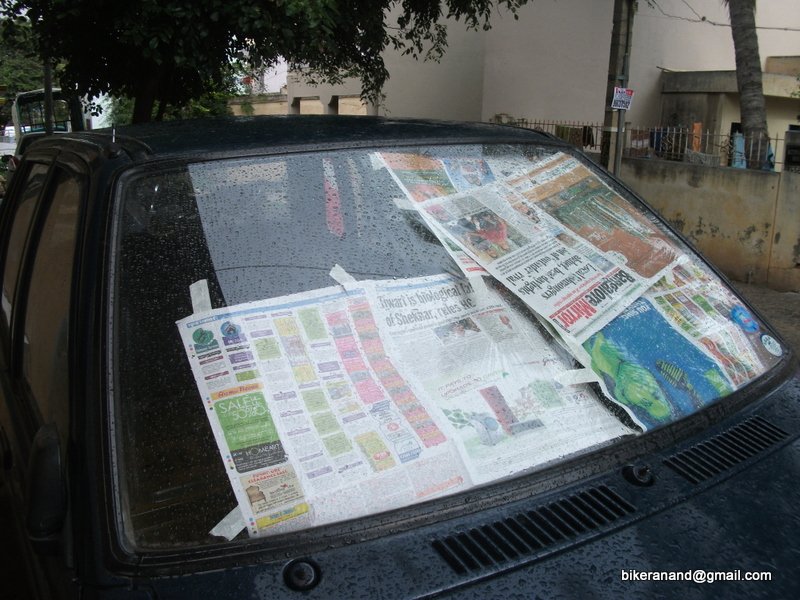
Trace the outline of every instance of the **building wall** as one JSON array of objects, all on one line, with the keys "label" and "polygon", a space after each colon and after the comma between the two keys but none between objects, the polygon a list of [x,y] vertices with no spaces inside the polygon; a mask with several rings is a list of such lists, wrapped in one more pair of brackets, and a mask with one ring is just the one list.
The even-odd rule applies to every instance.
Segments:
[{"label": "building wall", "polygon": [[337,114],[344,115],[366,115],[369,111],[369,107],[361,100],[360,96],[340,96],[338,99],[338,110]]},{"label": "building wall", "polygon": [[497,13],[493,19],[491,30],[485,34],[485,53],[482,119],[488,120],[499,112],[519,117],[553,120],[568,120],[602,122],[611,36],[613,0],[537,0],[519,10],[519,20]]},{"label": "building wall", "polygon": [[485,98],[483,78],[484,74],[484,46],[486,37],[483,32],[466,31],[463,24],[451,23],[448,27],[448,48],[440,62],[424,62],[401,56],[394,52],[385,52],[384,61],[391,76],[384,89],[386,96],[386,104],[378,108],[379,114],[392,117],[418,117],[472,121],[480,121],[482,117],[482,105]]},{"label": "building wall", "polygon": [[261,96],[237,98],[237,99],[228,103],[234,116],[282,115],[288,114],[288,102],[285,95],[263,95]]},{"label": "building wall", "polygon": [[[384,58],[390,77],[385,87],[386,101],[379,107],[367,107],[365,112],[395,117],[421,117],[467,120],[488,120],[500,113],[530,119],[596,122],[603,122],[614,0],[535,0],[520,9],[518,21],[502,10],[495,11],[490,32],[467,31],[463,23],[448,22],[449,45],[440,62],[422,62],[387,49]],[[640,0],[634,20],[629,86],[636,92],[626,120],[637,126],[661,125],[661,75],[663,70],[728,71],[736,69],[731,34],[728,24],[728,13],[721,0],[660,0],[656,3]],[[759,29],[760,56],[764,65],[768,56],[800,56],[800,0],[763,0],[758,4],[757,23],[760,27],[786,28],[791,30]],[[290,112],[301,112],[301,99],[310,111],[311,99],[317,98],[326,114],[335,113],[339,108],[333,98],[359,96],[361,83],[353,79],[339,86],[311,86],[290,75],[286,84]],[[771,134],[783,128],[784,122],[769,125]],[[719,127],[724,130],[738,115],[726,121],[727,113]],[[725,101],[712,112],[726,113]]]},{"label": "building wall", "polygon": [[769,283],[774,289],[783,290],[800,290],[800,173],[793,173],[783,172],[781,176],[777,199],[775,218],[776,227],[770,261]]},{"label": "building wall", "polygon": [[[533,119],[602,122],[612,23],[613,0],[538,0],[521,8],[519,21],[507,18],[494,18],[492,30],[486,34],[483,118],[488,119],[498,112]],[[712,25],[729,23],[727,11],[720,0],[659,0],[657,4],[640,0],[634,20],[629,85],[637,94],[625,119],[638,126],[658,125],[660,120],[660,77],[662,70],[735,70],[735,60],[730,27]],[[795,29],[791,31],[760,29],[758,33],[762,66],[768,56],[800,55],[800,13],[797,0],[771,0],[758,2],[757,26]],[[691,22],[684,19],[698,20],[698,15],[707,17],[705,22]]]},{"label": "building wall", "polygon": [[780,291],[800,291],[800,174],[700,166],[679,162],[624,158],[620,177],[726,274],[736,280],[768,285]]},{"label": "building wall", "polygon": [[377,106],[365,106],[354,103],[352,98],[360,96],[361,88],[359,80],[351,79],[338,86],[322,85],[309,85],[296,75],[290,74],[287,79],[287,93],[293,112],[305,113],[322,110],[322,114],[356,114],[378,114],[391,117],[417,117],[477,121],[481,120],[483,85],[484,33],[465,30],[464,24],[452,23],[448,25],[449,48],[440,61],[421,61],[390,51],[384,52],[384,60],[390,77],[384,88],[385,102]]},{"label": "building wall", "polygon": [[339,98],[359,96],[361,89],[360,82],[355,79],[346,80],[343,84],[335,86],[329,85],[309,85],[299,74],[290,73],[287,78],[287,95],[290,113],[299,114],[336,114]]}]

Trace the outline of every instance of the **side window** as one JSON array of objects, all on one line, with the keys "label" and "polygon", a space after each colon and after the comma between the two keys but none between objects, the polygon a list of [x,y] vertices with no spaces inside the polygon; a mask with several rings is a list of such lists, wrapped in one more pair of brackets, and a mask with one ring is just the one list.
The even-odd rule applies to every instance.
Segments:
[{"label": "side window", "polygon": [[65,171],[57,171],[52,188],[52,200],[49,205],[35,252],[27,297],[24,324],[22,359],[22,375],[45,422],[55,421],[60,431],[65,432],[68,422],[68,350],[70,305],[79,212],[83,190],[82,179]]},{"label": "side window", "polygon": [[34,164],[27,174],[25,185],[14,215],[8,239],[3,270],[1,312],[2,323],[5,331],[9,331],[14,300],[24,250],[31,224],[48,171],[50,165],[42,164]]}]

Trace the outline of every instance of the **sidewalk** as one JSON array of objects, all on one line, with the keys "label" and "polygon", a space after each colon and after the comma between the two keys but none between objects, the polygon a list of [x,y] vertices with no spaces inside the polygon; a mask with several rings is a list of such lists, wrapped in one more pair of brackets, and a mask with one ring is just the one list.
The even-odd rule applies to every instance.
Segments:
[{"label": "sidewalk", "polygon": [[753,306],[776,330],[794,350],[796,354],[800,356],[800,293],[792,292],[780,292],[764,287],[738,282],[733,282],[735,286],[741,293]]}]

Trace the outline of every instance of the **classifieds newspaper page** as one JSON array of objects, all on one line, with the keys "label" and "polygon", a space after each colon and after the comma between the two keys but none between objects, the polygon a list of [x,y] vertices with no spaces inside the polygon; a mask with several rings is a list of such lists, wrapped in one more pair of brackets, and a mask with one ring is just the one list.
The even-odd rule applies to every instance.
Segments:
[{"label": "classifieds newspaper page", "polygon": [[464,487],[467,475],[455,445],[434,420],[425,402],[416,395],[391,357],[386,354],[364,290],[329,289],[217,310],[181,320],[178,325],[214,434],[251,535],[311,526],[402,506]]}]

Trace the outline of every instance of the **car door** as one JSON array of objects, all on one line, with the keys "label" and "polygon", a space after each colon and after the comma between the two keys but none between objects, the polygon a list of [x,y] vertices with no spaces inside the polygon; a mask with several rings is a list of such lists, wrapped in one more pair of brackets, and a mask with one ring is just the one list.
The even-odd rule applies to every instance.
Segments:
[{"label": "car door", "polygon": [[23,520],[21,544],[25,550],[29,573],[41,597],[59,597],[70,590],[71,542],[67,525],[68,508],[66,483],[68,479],[66,468],[70,444],[70,314],[79,223],[86,187],[86,175],[78,161],[54,161],[51,155],[27,162],[24,173],[25,181],[9,200],[3,214],[2,293],[0,312],[0,354],[2,362],[2,427],[7,444],[6,473],[16,506],[15,513]]}]

